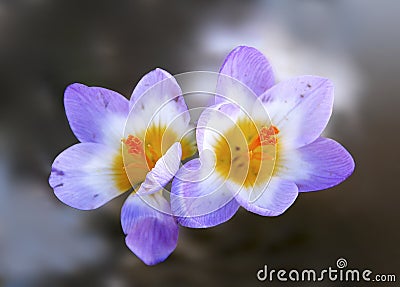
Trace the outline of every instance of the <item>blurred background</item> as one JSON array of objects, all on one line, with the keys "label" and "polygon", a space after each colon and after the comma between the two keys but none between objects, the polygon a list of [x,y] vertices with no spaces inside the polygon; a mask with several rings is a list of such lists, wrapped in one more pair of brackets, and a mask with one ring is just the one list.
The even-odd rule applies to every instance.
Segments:
[{"label": "blurred background", "polygon": [[[400,207],[400,192],[396,178],[399,174],[400,40],[400,2],[395,0],[370,1],[356,0],[319,1],[315,0],[281,1],[150,1],[0,0],[0,286],[266,286],[292,285],[276,282],[258,282],[255,273],[266,264],[273,269],[322,269],[335,266],[338,258],[347,258],[349,268],[371,269],[374,273],[395,274],[400,281]],[[283,215],[275,218],[265,218],[241,210],[232,220],[220,226],[205,230],[181,229],[178,247],[168,260],[156,266],[147,267],[132,254],[125,245],[119,217],[124,195],[95,211],[80,211],[66,206],[57,200],[47,182],[52,162],[58,153],[77,142],[68,125],[63,106],[63,91],[68,84],[75,82],[106,87],[115,90],[128,97],[141,76],[159,66],[173,74],[198,70],[217,71],[228,52],[240,44],[254,46],[265,53],[275,68],[278,81],[304,73],[324,76],[334,80],[336,92],[334,112],[325,134],[342,143],[352,154],[356,162],[356,171],[346,182],[330,190],[300,195],[295,204]],[[324,281],[317,286],[355,286],[350,283]],[[311,286],[306,281],[292,286]],[[378,286],[395,286],[383,283]]]}]

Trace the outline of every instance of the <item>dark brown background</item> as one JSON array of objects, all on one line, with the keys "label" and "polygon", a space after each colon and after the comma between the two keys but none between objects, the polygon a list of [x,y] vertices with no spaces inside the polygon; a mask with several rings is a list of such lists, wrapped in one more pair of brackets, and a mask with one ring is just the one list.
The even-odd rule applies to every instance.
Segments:
[{"label": "dark brown background", "polygon": [[[284,284],[257,281],[255,274],[265,263],[271,268],[301,269],[334,267],[339,256],[346,258],[351,268],[370,269],[375,273],[396,274],[400,281],[399,176],[399,114],[400,67],[399,2],[393,1],[212,1],[100,1],[0,0],[0,245],[0,286],[276,286],[310,286],[310,283]],[[267,54],[276,69],[280,79],[300,73],[324,75],[334,80],[337,93],[335,110],[326,134],[345,145],[355,158],[356,170],[352,177],[339,186],[326,191],[300,195],[295,204],[282,217],[264,218],[241,210],[231,221],[218,227],[206,230],[181,229],[178,247],[167,261],[154,267],[146,267],[126,248],[119,220],[119,212],[124,200],[124,195],[98,210],[89,212],[75,210],[58,202],[47,183],[51,164],[55,156],[65,148],[77,142],[69,128],[63,109],[63,91],[68,84],[75,82],[108,87],[128,97],[139,78],[156,67],[162,67],[174,74],[198,69],[216,71],[227,53],[238,44],[254,45]],[[318,286],[355,286],[349,283],[333,283],[326,280]],[[383,283],[375,286],[396,286]]]}]

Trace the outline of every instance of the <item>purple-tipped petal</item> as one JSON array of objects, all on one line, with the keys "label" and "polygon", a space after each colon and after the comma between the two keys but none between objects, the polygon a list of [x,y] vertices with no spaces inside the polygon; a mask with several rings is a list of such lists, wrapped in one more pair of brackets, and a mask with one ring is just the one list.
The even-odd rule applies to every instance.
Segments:
[{"label": "purple-tipped petal", "polygon": [[162,69],[158,68],[153,70],[142,77],[140,81],[137,84],[132,93],[130,100],[130,109],[142,96],[146,97],[151,96],[152,93],[156,93],[160,101],[168,99],[173,99],[176,97],[181,95],[182,93],[180,88],[174,77],[169,73]]},{"label": "purple-tipped petal", "polygon": [[303,76],[281,82],[270,89],[259,98],[265,105],[273,124],[280,130],[278,137],[281,138],[285,145],[293,148],[297,148],[309,144],[318,138],[326,126],[332,113],[333,101],[333,85],[328,79],[311,76]]},{"label": "purple-tipped petal", "polygon": [[268,185],[259,191],[255,191],[259,194],[254,194],[254,190],[242,188],[239,194],[237,194],[235,198],[240,205],[249,211],[264,216],[276,216],[281,214],[289,208],[294,202],[298,194],[298,188],[294,182],[276,177],[272,177]]},{"label": "purple-tipped petal", "polygon": [[123,130],[129,107],[129,103],[127,99],[121,95],[113,91],[104,88],[96,87],[88,87],[82,84],[75,83],[67,87],[64,96],[64,103],[67,117],[73,132],[80,142],[88,142],[101,143],[109,145],[118,145],[123,134]]},{"label": "purple-tipped petal", "polygon": [[54,190],[55,195],[64,203],[77,209],[88,210],[98,208],[131,187],[123,169],[122,157],[118,156],[118,152],[107,146],[102,144],[90,143],[80,143],[70,147],[61,153],[54,161],[49,181],[50,185]]},{"label": "purple-tipped petal", "polygon": [[146,265],[153,265],[163,261],[171,254],[176,247],[178,238],[178,226],[173,216],[165,212],[170,210],[169,204],[165,198],[159,193],[148,195],[139,195],[131,194],[125,202],[122,208],[121,215],[121,222],[123,230],[126,235],[126,243],[130,250],[143,261]]},{"label": "purple-tipped petal", "polygon": [[[230,53],[226,58],[220,70],[220,74],[234,78],[250,89],[256,96],[259,96],[274,85],[274,77],[271,65],[263,54],[255,48],[244,46],[240,46],[231,51]],[[223,96],[226,94],[226,87],[224,87],[225,81],[218,81],[217,88],[217,93]],[[221,98],[217,97],[216,102],[217,103],[221,102]],[[222,79],[224,76],[220,76]]]},{"label": "purple-tipped petal", "polygon": [[160,158],[157,162],[154,168],[146,175],[146,179],[141,185],[138,191],[139,194],[150,194],[158,191],[161,189],[172,179],[179,169],[181,160],[182,150],[180,143],[174,143],[168,150],[165,155]]},{"label": "purple-tipped petal", "polygon": [[224,183],[224,179],[219,177],[207,163],[201,163],[199,159],[194,159],[185,164],[178,172],[172,183],[171,194],[171,208],[179,223],[184,226],[194,228],[203,228],[215,226],[227,221],[235,214],[239,207],[232,193],[226,187]]},{"label": "purple-tipped petal", "polygon": [[142,133],[148,128],[153,125],[164,127],[171,129],[176,133],[178,138],[187,132],[190,119],[190,116],[180,88],[174,77],[167,72],[161,69],[155,69],[147,74],[139,81],[132,94],[130,101],[130,112],[125,130],[125,134],[138,134]]},{"label": "purple-tipped petal", "polygon": [[295,150],[284,153],[281,165],[278,169],[280,176],[295,182],[301,192],[308,191],[314,191],[329,188],[342,182],[353,173],[355,166],[354,160],[345,148],[333,140],[325,138],[319,138],[310,144]]}]

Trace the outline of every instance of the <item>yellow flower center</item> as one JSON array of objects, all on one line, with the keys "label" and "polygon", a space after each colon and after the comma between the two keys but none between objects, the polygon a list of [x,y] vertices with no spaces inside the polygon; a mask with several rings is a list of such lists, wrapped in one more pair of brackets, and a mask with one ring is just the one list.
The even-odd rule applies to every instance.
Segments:
[{"label": "yellow flower center", "polygon": [[277,135],[279,131],[274,125],[269,126],[254,122],[248,118],[243,118],[238,121],[235,126],[231,128],[222,136],[218,139],[215,146],[216,166],[216,171],[225,178],[231,180],[237,184],[242,185],[247,188],[260,183],[265,183],[270,177],[273,171],[276,161],[278,142]]},{"label": "yellow flower center", "polygon": [[196,147],[194,134],[188,134],[180,139],[174,131],[163,126],[152,125],[142,133],[135,135],[128,135],[128,137],[121,140],[123,144],[122,147],[122,152],[114,159],[114,166],[117,168],[122,168],[124,170],[123,175],[119,172],[115,179],[115,181],[119,187],[125,191],[134,185],[144,181],[147,174],[154,167],[156,163],[174,143],[180,141],[182,148],[182,160],[194,155],[196,151]]},{"label": "yellow flower center", "polygon": [[114,158],[112,166],[113,179],[117,189],[121,192],[124,192],[130,189],[131,185],[125,171],[122,153],[120,148],[120,150],[116,155]]}]

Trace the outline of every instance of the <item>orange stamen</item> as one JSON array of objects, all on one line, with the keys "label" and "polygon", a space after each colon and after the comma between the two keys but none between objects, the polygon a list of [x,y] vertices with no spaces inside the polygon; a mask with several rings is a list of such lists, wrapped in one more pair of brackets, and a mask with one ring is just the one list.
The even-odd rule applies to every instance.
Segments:
[{"label": "orange stamen", "polygon": [[248,150],[251,151],[255,149],[261,145],[260,137],[258,136],[256,136],[250,143],[248,146]]},{"label": "orange stamen", "polygon": [[147,144],[148,151],[149,151],[152,157],[154,162],[156,162],[157,161],[159,157],[157,153],[154,148],[153,148],[151,144]]}]

